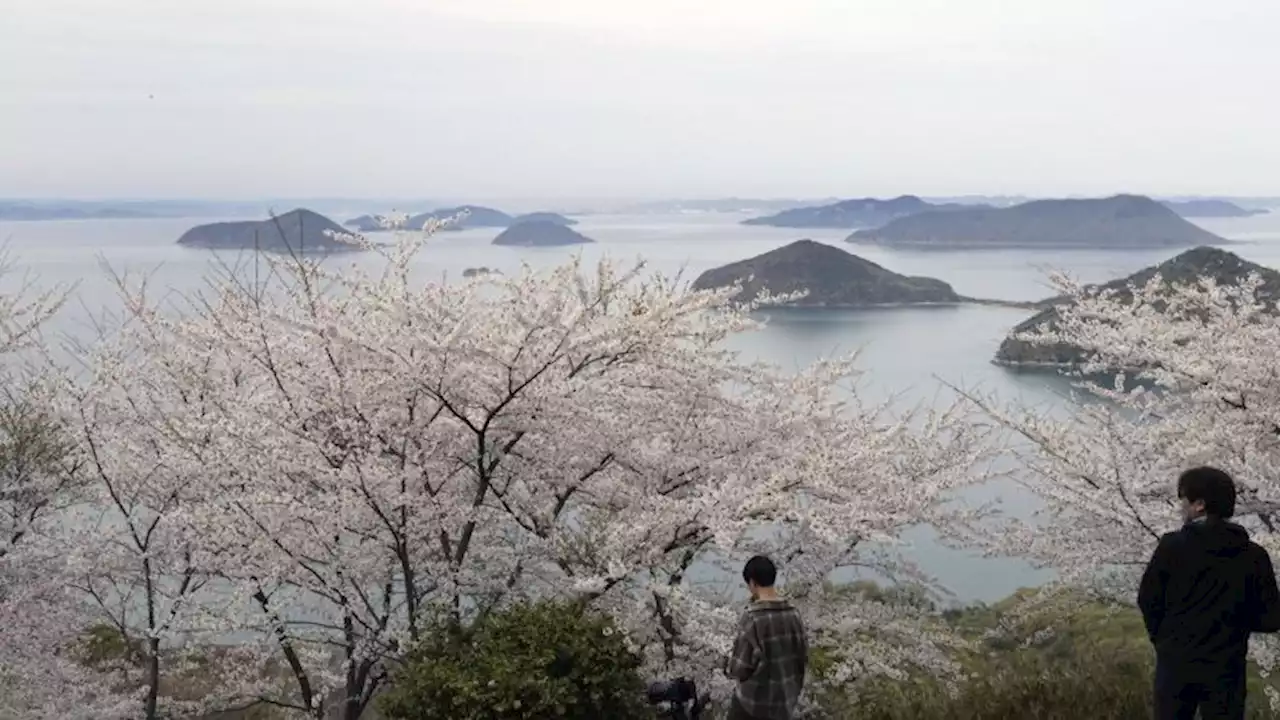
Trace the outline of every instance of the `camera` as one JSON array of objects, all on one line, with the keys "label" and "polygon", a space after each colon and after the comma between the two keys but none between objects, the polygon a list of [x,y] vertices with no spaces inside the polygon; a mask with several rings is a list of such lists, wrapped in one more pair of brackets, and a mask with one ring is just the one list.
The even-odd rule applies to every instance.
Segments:
[{"label": "camera", "polygon": [[695,720],[701,717],[709,702],[709,697],[705,696],[699,697],[695,682],[684,677],[670,680],[655,682],[649,685],[647,692],[647,702],[653,706],[660,706],[658,717],[679,720]]}]

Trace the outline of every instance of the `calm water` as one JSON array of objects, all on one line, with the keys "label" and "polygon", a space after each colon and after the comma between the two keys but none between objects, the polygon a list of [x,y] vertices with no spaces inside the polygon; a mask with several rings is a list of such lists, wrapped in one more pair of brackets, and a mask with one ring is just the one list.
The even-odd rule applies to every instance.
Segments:
[{"label": "calm water", "polygon": [[[420,258],[420,271],[430,277],[459,277],[465,268],[483,265],[511,273],[523,262],[539,267],[558,263],[578,252],[590,263],[605,254],[622,261],[644,259],[656,270],[686,273],[690,280],[705,269],[764,252],[802,237],[833,243],[900,273],[935,277],[950,282],[961,295],[1029,301],[1051,295],[1044,276],[1049,269],[1065,270],[1090,283],[1120,277],[1170,257],[1170,252],[1051,251],[907,252],[844,244],[845,231],[791,230],[737,225],[737,215],[699,216],[587,216],[576,229],[599,242],[588,247],[535,249],[494,247],[488,243],[498,230],[480,229],[437,235]],[[1021,309],[974,307],[773,313],[767,330],[737,339],[735,343],[745,353],[790,367],[801,367],[822,356],[862,349],[863,393],[872,399],[898,395],[902,403],[932,403],[947,398],[938,381],[995,392],[1006,399],[1051,404],[1064,385],[1042,376],[1013,373],[991,365],[989,361],[1006,331],[1028,314]],[[0,239],[6,239],[19,272],[32,272],[44,283],[77,283],[78,302],[59,318],[54,330],[79,333],[88,313],[114,305],[110,282],[102,269],[104,263],[117,272],[150,274],[155,291],[196,288],[214,254],[173,245],[183,231],[205,219],[0,223]],[[993,600],[1047,577],[1014,560],[981,558],[937,546],[927,528],[908,532],[909,554],[961,600]],[[1259,264],[1280,268],[1280,214],[1202,222],[1203,227],[1240,243],[1229,248]],[[1004,483],[976,490],[972,496],[1000,497],[1013,511],[1023,513],[1035,507],[1034,497]]]}]

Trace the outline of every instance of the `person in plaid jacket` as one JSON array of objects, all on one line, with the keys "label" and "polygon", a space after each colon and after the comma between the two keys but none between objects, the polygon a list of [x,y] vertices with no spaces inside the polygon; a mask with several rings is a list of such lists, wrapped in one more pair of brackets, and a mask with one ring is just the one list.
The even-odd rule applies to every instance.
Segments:
[{"label": "person in plaid jacket", "polygon": [[790,720],[795,712],[804,684],[808,652],[808,644],[804,627],[798,611],[778,595],[774,587],[777,571],[773,562],[765,556],[755,556],[747,562],[743,571],[743,578],[751,592],[751,602],[741,618],[737,635],[727,669],[728,673],[738,684],[729,713],[729,720]]}]

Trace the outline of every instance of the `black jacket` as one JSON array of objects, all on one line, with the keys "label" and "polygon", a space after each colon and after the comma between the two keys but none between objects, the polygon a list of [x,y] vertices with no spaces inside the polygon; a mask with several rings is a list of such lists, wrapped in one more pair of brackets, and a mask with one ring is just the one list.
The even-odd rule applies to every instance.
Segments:
[{"label": "black jacket", "polygon": [[1246,529],[1229,522],[1210,519],[1184,525],[1180,530],[1163,535],[1142,577],[1138,598],[1145,625],[1160,661],[1193,672],[1212,672],[1243,665],[1250,633],[1280,631],[1280,595],[1271,559],[1265,550],[1250,540]]}]

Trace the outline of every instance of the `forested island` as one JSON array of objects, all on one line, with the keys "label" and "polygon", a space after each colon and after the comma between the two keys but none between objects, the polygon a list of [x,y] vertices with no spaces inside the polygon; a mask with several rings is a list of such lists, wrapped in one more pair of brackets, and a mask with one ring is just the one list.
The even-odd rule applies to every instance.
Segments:
[{"label": "forested island", "polygon": [[742,224],[751,225],[796,228],[825,228],[846,229],[878,227],[897,219],[925,212],[936,212],[983,206],[964,205],[956,203],[933,204],[912,195],[905,195],[883,201],[875,198],[850,199],[826,205],[788,209],[773,215],[745,220]]},{"label": "forested island", "polygon": [[557,246],[593,243],[595,241],[560,223],[546,220],[536,220],[512,225],[502,232],[492,241],[492,245],[534,247]]},{"label": "forested island", "polygon": [[1119,195],[1100,199],[1036,200],[1005,208],[974,207],[942,212],[929,212],[903,217],[877,229],[859,230],[847,238],[850,243],[926,249],[1030,248],[1051,249],[1083,248],[1112,249],[1172,248],[1227,244],[1226,240],[1185,220],[1167,207],[1145,196]]},{"label": "forested island", "polygon": [[[1207,246],[1194,248],[1157,265],[1145,268],[1128,276],[1100,285],[1096,289],[1102,291],[1115,291],[1121,299],[1132,298],[1130,287],[1142,287],[1158,274],[1164,283],[1171,286],[1185,286],[1197,283],[1203,278],[1210,278],[1224,286],[1236,286],[1255,272],[1265,281],[1258,294],[1273,301],[1280,296],[1280,272],[1246,260],[1229,251]],[[1060,307],[1072,299],[1059,297],[1044,301],[1047,307],[1016,326],[1000,345],[994,360],[997,364],[1011,367],[1065,369],[1076,368],[1089,359],[1078,346],[1061,343],[1032,343],[1018,337],[1027,333],[1056,330]]]},{"label": "forested island", "polygon": [[962,299],[947,283],[933,278],[904,276],[836,247],[805,239],[751,258],[706,271],[696,279],[693,286],[697,289],[710,289],[742,284],[743,289],[736,299],[745,302],[753,301],[763,294],[782,295],[804,292],[806,296],[786,305],[800,307],[864,307],[890,305],[956,303]]},{"label": "forested island", "polygon": [[214,223],[196,226],[184,233],[177,241],[179,245],[220,250],[261,250],[267,252],[347,252],[361,249],[355,245],[335,239],[332,235],[346,235],[350,232],[328,218],[310,210],[300,208],[275,217],[259,221],[239,221]]}]

